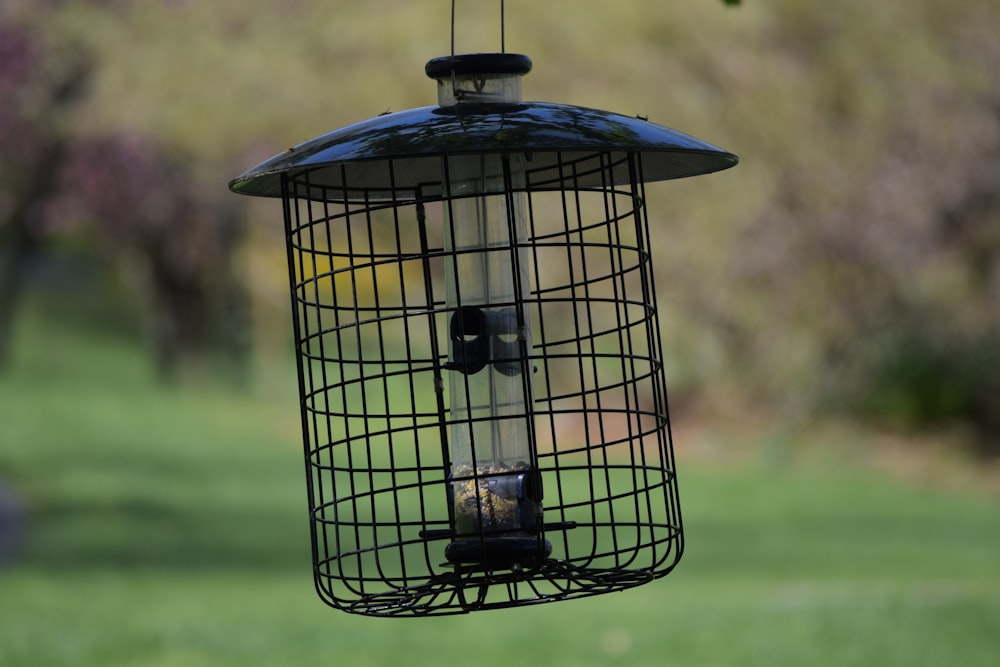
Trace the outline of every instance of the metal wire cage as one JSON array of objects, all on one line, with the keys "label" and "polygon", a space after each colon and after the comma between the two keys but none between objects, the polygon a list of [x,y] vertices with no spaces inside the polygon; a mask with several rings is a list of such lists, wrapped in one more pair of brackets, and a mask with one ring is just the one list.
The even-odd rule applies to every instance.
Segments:
[{"label": "metal wire cage", "polygon": [[683,545],[643,183],[724,169],[736,163],[735,156],[691,137],[636,119],[578,107],[520,102],[520,77],[531,67],[528,58],[505,53],[432,60],[426,70],[439,84],[439,106],[386,115],[319,137],[257,167],[230,184],[237,193],[282,197],[297,355],[315,581],[320,597],[330,605],[354,613],[391,616],[448,614],[587,596],[641,585],[673,570]]}]

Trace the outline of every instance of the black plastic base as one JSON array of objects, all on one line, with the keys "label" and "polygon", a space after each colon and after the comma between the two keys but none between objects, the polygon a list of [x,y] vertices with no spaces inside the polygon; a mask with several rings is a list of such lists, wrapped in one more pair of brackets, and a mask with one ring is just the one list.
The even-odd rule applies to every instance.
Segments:
[{"label": "black plastic base", "polygon": [[550,556],[552,549],[550,542],[533,537],[499,537],[493,538],[458,540],[452,542],[445,548],[445,555],[449,563],[468,566],[481,566],[489,568],[509,568],[515,566],[527,568],[537,567]]}]

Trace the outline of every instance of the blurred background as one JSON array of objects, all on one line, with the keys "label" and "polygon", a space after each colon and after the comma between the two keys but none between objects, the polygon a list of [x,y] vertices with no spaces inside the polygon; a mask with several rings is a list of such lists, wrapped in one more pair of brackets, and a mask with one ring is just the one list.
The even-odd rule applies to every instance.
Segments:
[{"label": "blurred background", "polygon": [[[389,111],[436,103],[422,64],[450,51],[450,2],[275,0],[253,6],[234,0],[4,0],[0,19],[0,665],[267,665],[346,660],[358,665],[541,662],[562,665],[995,665],[1000,623],[1000,84],[1000,6],[993,0],[755,1],[729,8],[720,0],[506,3],[506,48],[533,57],[523,97],[640,115],[704,139],[742,156],[733,171],[649,187],[656,275],[688,545],[682,566],[664,581],[606,598],[424,621],[367,620],[326,610],[312,592],[280,205],[229,194],[227,181],[260,161],[318,134]],[[499,2],[458,2],[456,52],[500,50]]]}]

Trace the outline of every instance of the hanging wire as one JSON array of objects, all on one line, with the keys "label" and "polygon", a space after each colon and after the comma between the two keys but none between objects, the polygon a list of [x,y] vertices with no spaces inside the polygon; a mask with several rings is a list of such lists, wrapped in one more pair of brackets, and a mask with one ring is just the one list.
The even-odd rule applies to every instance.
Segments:
[{"label": "hanging wire", "polygon": [[505,42],[505,0],[501,0],[501,19],[500,17],[501,25],[501,53],[506,53]]},{"label": "hanging wire", "polygon": [[[450,46],[451,57],[455,57],[456,21],[456,10],[457,0],[452,0],[451,5],[451,23]],[[505,0],[500,0],[501,49],[501,53],[506,53],[506,31],[505,8]]]}]

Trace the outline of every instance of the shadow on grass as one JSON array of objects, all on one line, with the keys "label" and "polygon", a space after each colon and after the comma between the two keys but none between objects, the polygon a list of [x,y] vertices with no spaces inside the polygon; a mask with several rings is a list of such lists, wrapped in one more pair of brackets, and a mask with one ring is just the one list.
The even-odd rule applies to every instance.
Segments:
[{"label": "shadow on grass", "polygon": [[10,489],[0,482],[0,569],[16,554],[21,536],[24,510],[21,502]]},{"label": "shadow on grass", "polygon": [[195,512],[186,512],[155,502],[137,501],[104,507],[57,502],[31,509],[25,518],[23,543],[16,553],[15,563],[40,568],[65,569],[95,568],[230,569],[298,569],[311,567],[308,525],[305,513],[300,517],[277,511],[205,507]]}]

